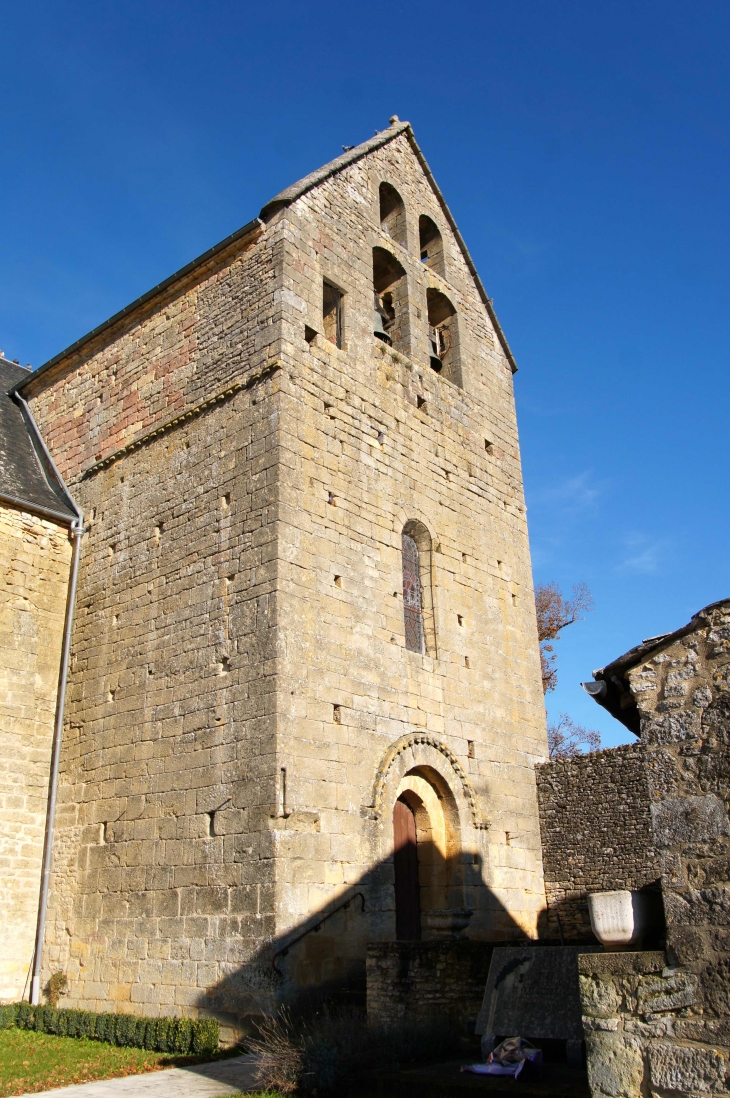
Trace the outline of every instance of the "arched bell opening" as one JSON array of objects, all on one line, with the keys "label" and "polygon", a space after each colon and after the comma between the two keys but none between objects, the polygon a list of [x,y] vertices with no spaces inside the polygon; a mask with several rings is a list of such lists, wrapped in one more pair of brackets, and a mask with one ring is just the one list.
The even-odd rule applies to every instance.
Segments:
[{"label": "arched bell opening", "polygon": [[375,247],[373,251],[374,336],[403,353],[408,353],[409,341],[408,300],[407,279],[405,269],[392,254],[383,248]]},{"label": "arched bell opening", "polygon": [[431,218],[422,214],[419,218],[419,253],[421,261],[426,267],[434,271],[441,276],[445,278],[443,242],[440,231]]},{"label": "arched bell opening", "polygon": [[455,308],[446,296],[438,289],[428,288],[427,296],[428,332],[431,368],[458,386],[462,387],[458,322]]},{"label": "arched bell opening", "polygon": [[393,813],[394,875],[397,940],[405,940],[454,937],[468,924],[470,914],[464,910],[464,891],[458,811],[454,797],[444,779],[429,767],[415,767],[401,779]]},{"label": "arched bell opening", "polygon": [[407,235],[405,207],[399,192],[390,184],[386,182],[381,182],[379,189],[380,228],[395,241],[405,247],[407,246]]}]

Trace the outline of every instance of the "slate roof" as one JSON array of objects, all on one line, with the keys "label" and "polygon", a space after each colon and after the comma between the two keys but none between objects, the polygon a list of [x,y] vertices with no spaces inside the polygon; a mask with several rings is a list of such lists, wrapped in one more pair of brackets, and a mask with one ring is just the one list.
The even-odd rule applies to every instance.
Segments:
[{"label": "slate roof", "polygon": [[69,523],[76,517],[66,500],[62,486],[57,482],[51,470],[45,471],[20,407],[7,393],[10,389],[29,376],[28,371],[0,356],[0,499],[31,511]]}]

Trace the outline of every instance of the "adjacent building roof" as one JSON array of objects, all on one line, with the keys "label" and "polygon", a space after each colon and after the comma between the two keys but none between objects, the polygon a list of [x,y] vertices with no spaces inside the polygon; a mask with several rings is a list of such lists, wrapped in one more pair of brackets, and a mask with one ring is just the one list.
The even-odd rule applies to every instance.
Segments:
[{"label": "adjacent building roof", "polygon": [[9,396],[9,391],[29,376],[28,371],[0,356],[0,500],[41,515],[70,523],[76,516],[66,501],[63,488],[56,480],[51,470],[44,467],[42,456],[35,447],[31,427],[25,420],[21,407]]},{"label": "adjacent building roof", "polygon": [[175,284],[212,261],[233,244],[259,231],[274,214],[332,176],[400,135],[405,134],[435,194],[445,218],[457,241],[512,371],[516,372],[517,366],[490,299],[486,293],[464,241],[443,196],[415,139],[410,123],[401,121],[394,116],[389,127],[368,140],[348,150],[335,159],[281,192],[264,205],[259,216],[192,261],[46,362],[30,375],[23,371],[23,376],[15,385],[20,392],[26,384],[79,350],[87,343],[109,330]]},{"label": "adjacent building roof", "polygon": [[730,599],[723,599],[710,604],[694,614],[688,623],[671,632],[646,639],[602,668],[593,671],[594,683],[584,683],[584,687],[594,700],[636,735],[640,735],[640,715],[626,677],[627,672],[645,661],[654,652],[666,647],[703,626],[708,612],[718,607],[730,605]]}]

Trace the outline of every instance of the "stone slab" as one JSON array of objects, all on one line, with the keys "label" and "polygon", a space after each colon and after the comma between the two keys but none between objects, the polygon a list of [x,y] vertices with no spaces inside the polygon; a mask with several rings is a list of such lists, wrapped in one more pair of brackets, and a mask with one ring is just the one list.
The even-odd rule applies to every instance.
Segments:
[{"label": "stone slab", "polygon": [[[252,1089],[254,1085],[254,1056],[241,1056],[216,1062],[97,1081],[43,1091],[45,1098],[149,1098],[221,1098]],[[19,1098],[30,1098],[29,1094]]]},{"label": "stone slab", "polygon": [[577,962],[579,973],[583,975],[642,975],[654,973],[661,973],[665,968],[667,963],[664,951],[652,950],[642,951],[610,952],[586,953],[581,951]]},{"label": "stone slab", "polygon": [[499,1036],[512,1036],[579,1041],[583,1039],[578,976],[578,956],[586,947],[529,947],[499,947],[494,949],[481,1010],[477,1018],[476,1032],[487,1040]]}]

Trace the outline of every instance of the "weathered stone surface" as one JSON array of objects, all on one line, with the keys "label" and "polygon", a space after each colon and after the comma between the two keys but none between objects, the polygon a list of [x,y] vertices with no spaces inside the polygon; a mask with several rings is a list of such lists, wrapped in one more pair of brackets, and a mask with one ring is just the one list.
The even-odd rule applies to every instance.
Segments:
[{"label": "weathered stone surface", "polygon": [[578,1040],[582,1039],[581,1004],[578,982],[577,956],[581,947],[513,947],[495,947],[475,1031],[489,1041],[498,1035],[519,1034],[535,1038]]},{"label": "weathered stone surface", "polygon": [[673,973],[669,972],[662,978],[648,978],[642,981],[638,990],[638,1011],[643,1014],[673,1011],[692,1005],[698,1001],[699,980],[696,974],[679,970]]},{"label": "weathered stone surface", "polygon": [[670,1091],[703,1093],[723,1090],[727,1069],[726,1061],[722,1055],[714,1049],[685,1046],[674,1043],[654,1043],[649,1050],[649,1060],[652,1085]]},{"label": "weathered stone surface", "polygon": [[670,847],[678,843],[704,841],[730,834],[730,824],[724,803],[715,795],[706,795],[677,798],[669,798],[651,806],[651,810],[655,841],[659,847]]},{"label": "weathered stone surface", "polygon": [[48,782],[71,551],[68,529],[23,511],[0,505],[0,575],[4,579],[0,611],[0,904],[4,929],[0,941],[0,1001],[16,1001],[22,997],[33,953],[46,813]]},{"label": "weathered stone surface", "polygon": [[[469,934],[483,940],[535,936],[544,898],[533,764],[548,755],[511,369],[469,268],[405,131],[395,137],[309,190],[252,236],[236,243],[31,383],[27,395],[50,449],[91,524],[83,544],[46,955],[48,969],[63,968],[70,980],[69,1004],[139,1011],[259,1010],[306,988],[364,981],[366,943],[394,938],[392,805],[403,792],[420,802],[423,910],[473,909]],[[401,532],[414,521],[422,529],[426,651],[405,648]],[[373,338],[373,248],[391,252],[407,275],[398,306],[398,348]],[[450,330],[457,359],[441,376],[430,368],[428,295],[446,295],[456,309]],[[403,196],[405,240],[394,240],[380,222],[379,189],[386,181]],[[323,281],[343,292],[341,347],[324,338]],[[419,216],[441,228],[440,270],[420,261]],[[338,913],[272,963],[272,955],[357,891],[367,902]]]},{"label": "weathered stone surface", "polygon": [[611,977],[629,975],[646,975],[660,973],[666,968],[666,958],[663,950],[647,951],[603,952],[580,953],[578,957],[578,971],[584,975],[605,975]]},{"label": "weathered stone surface", "polygon": [[586,1038],[589,1085],[593,1096],[605,1095],[609,1098],[635,1098],[642,1093],[642,1085],[645,1074],[645,1066],[639,1042],[631,1038],[606,1033],[588,1032]]},{"label": "weathered stone surface", "polygon": [[696,738],[700,732],[699,714],[695,712],[678,711],[660,715],[652,714],[642,718],[642,742],[647,745],[656,745],[681,743]]},{"label": "weathered stone surface", "polygon": [[584,1016],[592,1019],[613,1017],[619,1013],[623,998],[620,988],[613,982],[596,980],[584,975],[579,975],[579,982],[582,1010]]}]

